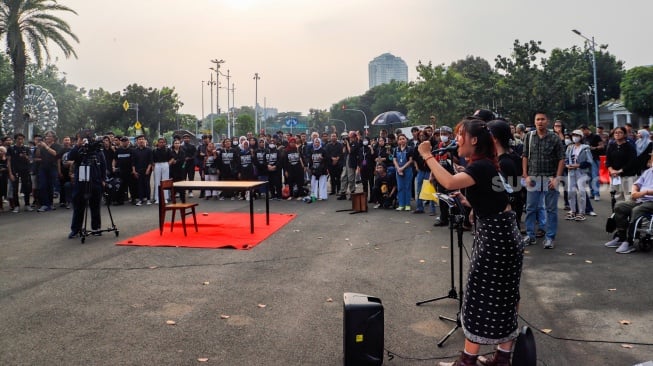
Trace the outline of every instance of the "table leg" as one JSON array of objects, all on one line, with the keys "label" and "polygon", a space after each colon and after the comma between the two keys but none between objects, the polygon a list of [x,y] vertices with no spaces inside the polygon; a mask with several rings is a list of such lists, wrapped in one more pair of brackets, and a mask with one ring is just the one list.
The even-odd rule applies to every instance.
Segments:
[{"label": "table leg", "polygon": [[250,188],[249,192],[250,200],[249,199],[250,211],[250,230],[253,235],[254,232],[254,213],[253,204],[254,200],[253,196],[253,192]]},{"label": "table leg", "polygon": [[270,193],[269,186],[269,182],[270,181],[266,182],[266,225],[268,226],[270,225],[269,218],[269,199]]}]

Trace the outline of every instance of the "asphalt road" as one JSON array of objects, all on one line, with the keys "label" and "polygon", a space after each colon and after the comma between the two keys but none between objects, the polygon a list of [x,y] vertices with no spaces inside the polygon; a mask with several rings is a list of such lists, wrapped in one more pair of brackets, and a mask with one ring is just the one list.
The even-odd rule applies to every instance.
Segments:
[{"label": "asphalt road", "polygon": [[[431,216],[377,209],[354,215],[335,210],[351,208],[351,201],[331,200],[309,204],[295,201],[270,202],[272,212],[298,213],[297,218],[250,251],[116,246],[113,233],[87,238],[86,243],[67,239],[71,211],[62,209],[46,213],[0,212],[0,365],[341,365],[343,353],[343,292],[357,292],[381,298],[384,308],[385,346],[395,357],[385,356],[385,365],[434,365],[438,358],[454,357],[462,348],[463,334],[459,329],[440,349],[435,344],[452,326],[438,319],[439,314],[456,317],[457,302],[451,298],[417,307],[415,301],[447,295],[450,288],[450,244],[448,228],[433,228]],[[544,250],[540,244],[527,248],[521,285],[521,314],[535,329],[550,329],[549,335],[536,331],[538,365],[632,365],[653,359],[653,253],[618,254],[602,245],[611,238],[602,230],[609,211],[608,201],[594,202],[599,216],[581,223],[565,221],[562,209],[556,249]],[[112,207],[121,239],[158,227],[156,206],[128,206]],[[246,201],[200,201],[199,211],[248,211]],[[464,233],[464,247],[471,252],[471,233]],[[103,226],[108,227],[108,213],[103,207]],[[256,204],[257,212],[265,209],[263,204]]]}]

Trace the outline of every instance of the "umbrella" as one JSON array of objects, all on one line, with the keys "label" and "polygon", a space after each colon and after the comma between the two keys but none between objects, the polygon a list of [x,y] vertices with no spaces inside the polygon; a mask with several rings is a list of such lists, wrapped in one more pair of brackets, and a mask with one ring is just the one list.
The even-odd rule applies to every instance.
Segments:
[{"label": "umbrella", "polygon": [[400,112],[396,111],[389,111],[380,114],[374,118],[370,125],[388,125],[401,124],[407,121],[407,117]]}]

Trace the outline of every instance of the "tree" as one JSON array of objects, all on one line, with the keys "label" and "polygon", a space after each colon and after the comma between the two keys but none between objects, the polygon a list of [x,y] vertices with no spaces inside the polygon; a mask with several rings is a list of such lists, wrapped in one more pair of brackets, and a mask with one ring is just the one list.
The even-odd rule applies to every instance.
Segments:
[{"label": "tree", "polygon": [[74,10],[50,0],[5,0],[0,3],[0,35],[6,36],[7,51],[11,60],[14,78],[13,87],[15,102],[15,107],[12,118],[16,131],[24,131],[23,114],[23,109],[25,93],[25,76],[28,57],[31,55],[40,69],[43,61],[43,52],[49,60],[48,40],[54,42],[63,52],[65,57],[77,56],[67,37],[79,42],[77,36],[73,34],[67,22],[52,13],[62,11],[77,14]]},{"label": "tree", "polygon": [[653,115],[653,66],[642,66],[635,67],[627,71],[621,83],[621,89],[624,101],[624,105],[628,110],[637,114],[645,118]]},{"label": "tree", "polygon": [[248,114],[240,114],[236,120],[236,132],[233,136],[244,135],[248,132],[254,131],[255,125],[254,127],[255,122],[254,118]]}]

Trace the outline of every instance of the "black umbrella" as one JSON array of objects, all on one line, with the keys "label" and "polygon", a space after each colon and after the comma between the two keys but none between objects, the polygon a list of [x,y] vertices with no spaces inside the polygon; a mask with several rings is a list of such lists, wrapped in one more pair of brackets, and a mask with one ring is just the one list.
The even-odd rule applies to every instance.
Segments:
[{"label": "black umbrella", "polygon": [[401,124],[407,122],[407,117],[400,112],[396,111],[389,111],[380,114],[373,119],[370,125],[388,125]]}]

